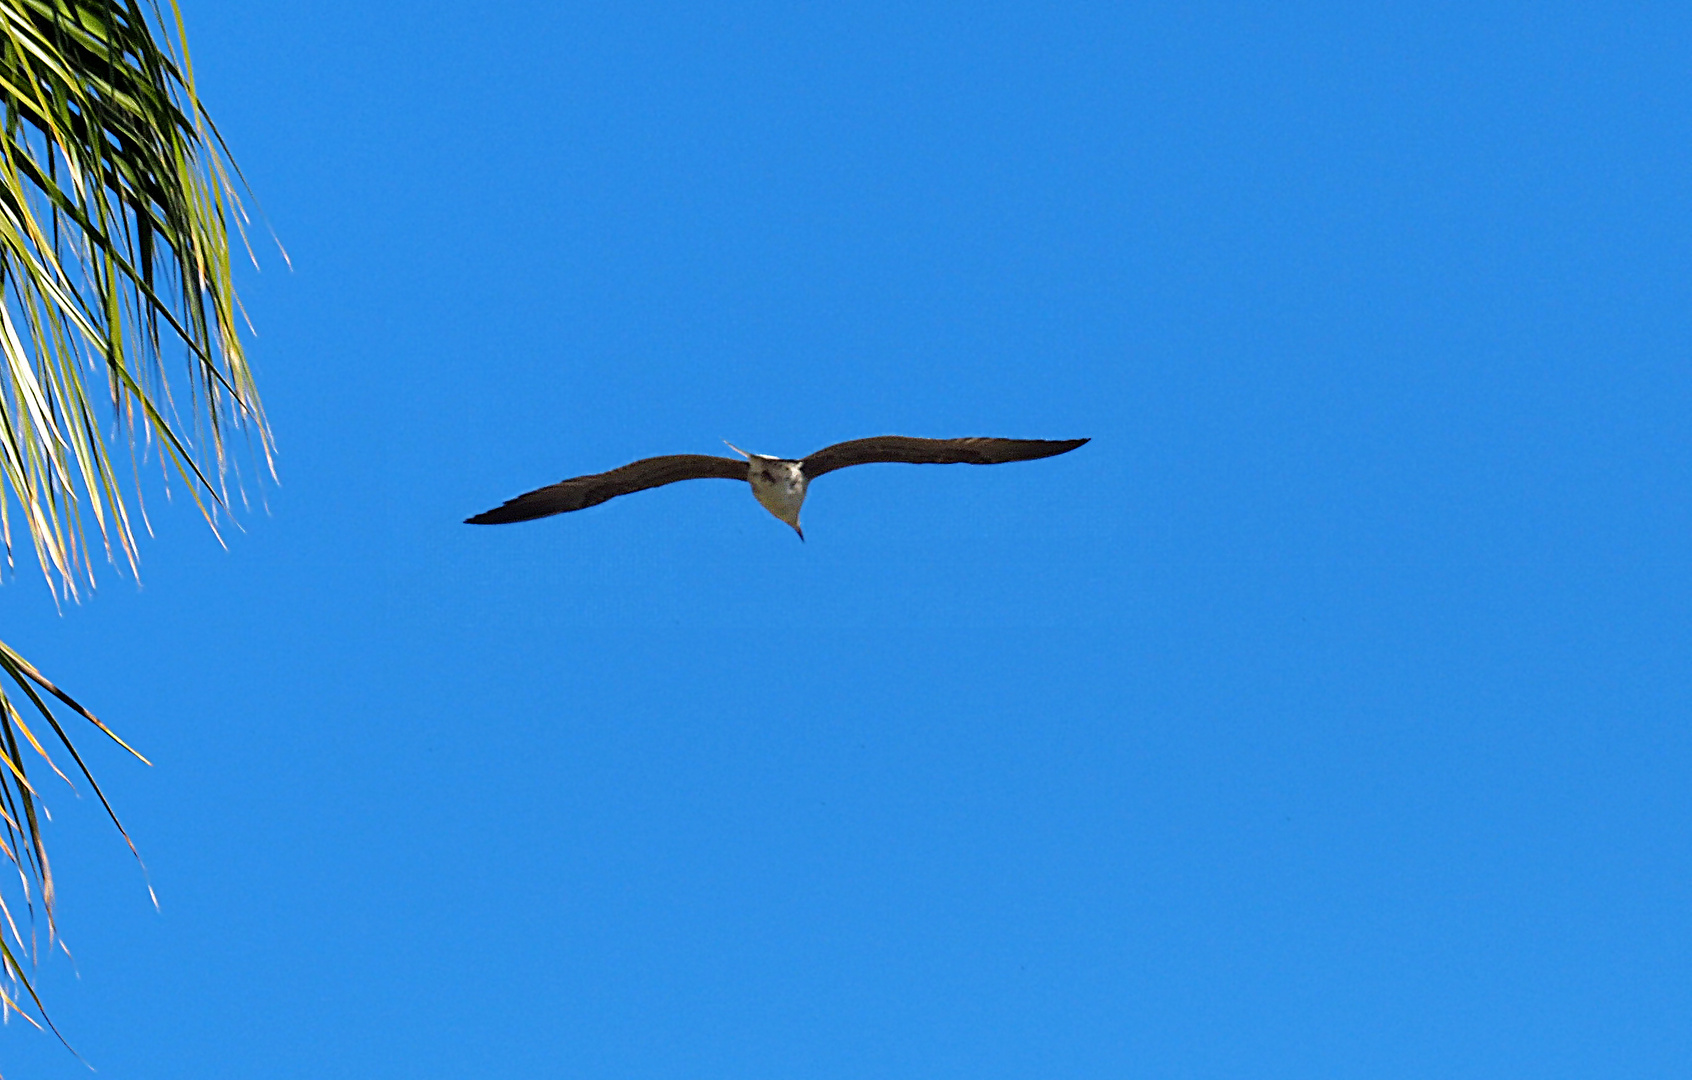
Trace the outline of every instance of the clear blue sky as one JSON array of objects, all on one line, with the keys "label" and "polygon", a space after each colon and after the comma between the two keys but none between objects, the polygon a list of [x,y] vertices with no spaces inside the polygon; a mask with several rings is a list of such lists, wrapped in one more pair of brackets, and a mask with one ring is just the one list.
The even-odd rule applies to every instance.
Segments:
[{"label": "clear blue sky", "polygon": [[[141,588],[117,575],[61,618],[31,567],[8,586],[6,635],[157,761],[151,770],[100,747],[93,756],[146,858],[162,910],[91,799],[52,795],[64,931],[75,954],[42,970],[56,1019],[104,1077],[154,1077],[1685,1077],[1692,1066],[1692,575],[1692,267],[1692,19],[1684,5],[1452,4],[211,4],[186,7],[199,84],[294,262],[243,277],[282,476],[222,551],[186,505],[155,502]],[[874,466],[820,480],[806,506],[807,545],[727,483],[686,484],[530,525],[473,529],[460,519],[534,486],[652,454],[746,448],[793,457],[839,439],[885,433],[1094,438],[1069,457],[993,469]],[[6,1076],[88,1076],[55,1042],[14,1024],[0,1035]]]}]

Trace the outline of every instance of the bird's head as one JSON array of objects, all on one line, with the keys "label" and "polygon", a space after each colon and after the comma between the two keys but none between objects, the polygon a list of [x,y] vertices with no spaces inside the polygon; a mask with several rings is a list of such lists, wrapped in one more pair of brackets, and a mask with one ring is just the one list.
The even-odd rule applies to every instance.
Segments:
[{"label": "bird's head", "polygon": [[748,460],[748,477],[755,497],[771,514],[791,527],[804,540],[799,514],[807,490],[807,481],[799,462],[744,452],[730,443],[729,446]]},{"label": "bird's head", "polygon": [[794,529],[803,542],[804,536],[800,522],[800,513],[807,490],[806,480],[798,462],[775,459],[752,458],[750,462],[749,476],[755,497],[773,515]]}]

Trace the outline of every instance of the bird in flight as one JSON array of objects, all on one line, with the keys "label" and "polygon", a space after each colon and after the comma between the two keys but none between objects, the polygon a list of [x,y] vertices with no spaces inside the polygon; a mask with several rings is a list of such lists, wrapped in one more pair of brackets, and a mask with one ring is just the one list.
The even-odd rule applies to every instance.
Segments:
[{"label": "bird in flight", "polygon": [[804,539],[798,516],[810,482],[823,474],[851,466],[887,462],[923,464],[961,463],[987,465],[1049,457],[1072,451],[1090,440],[1025,440],[983,437],[936,439],[896,436],[880,436],[837,443],[798,460],[748,453],[728,444],[741,458],[688,454],[646,458],[606,472],[573,478],[520,495],[498,507],[466,519],[469,524],[502,524],[528,520],[591,507],[621,495],[685,480],[711,478],[749,482],[754,496],[770,513],[793,528]]}]

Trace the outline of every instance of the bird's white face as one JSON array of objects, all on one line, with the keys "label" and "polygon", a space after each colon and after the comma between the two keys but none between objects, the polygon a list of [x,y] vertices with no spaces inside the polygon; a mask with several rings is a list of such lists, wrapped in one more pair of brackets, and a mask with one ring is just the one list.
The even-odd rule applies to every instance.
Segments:
[{"label": "bird's white face", "polygon": [[799,522],[800,509],[806,493],[806,480],[797,461],[788,461],[749,455],[749,478],[755,497],[768,511],[794,529],[804,539]]}]

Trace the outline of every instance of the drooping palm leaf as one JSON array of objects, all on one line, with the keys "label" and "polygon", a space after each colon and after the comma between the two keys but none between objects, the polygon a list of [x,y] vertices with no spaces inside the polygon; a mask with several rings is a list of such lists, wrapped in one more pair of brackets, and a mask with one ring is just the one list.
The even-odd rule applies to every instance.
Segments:
[{"label": "drooping palm leaf", "polygon": [[[226,497],[227,443],[234,430],[248,430],[268,467],[273,447],[238,333],[238,304],[231,280],[229,223],[241,230],[244,217],[223,145],[196,95],[178,9],[130,0],[0,0],[0,401],[0,541],[12,566],[14,528],[27,534],[54,595],[72,597],[93,580],[89,521],[107,559],[137,564],[133,510],[143,513],[138,468],[154,451],[166,482],[184,486],[214,529]],[[40,794],[29,769],[42,763],[63,778],[51,754],[63,754],[112,813],[57,711],[73,713],[125,747],[115,734],[10,647],[0,645],[0,735],[0,854],[18,870],[18,892],[0,891],[0,974],[1,1013],[26,1001],[40,1011],[22,963],[37,951],[13,911],[18,894],[30,915],[42,915],[53,940],[54,883],[40,826]]]}]

